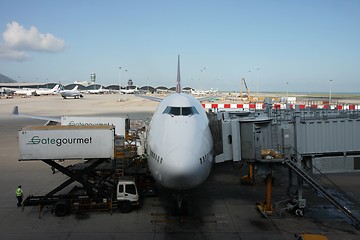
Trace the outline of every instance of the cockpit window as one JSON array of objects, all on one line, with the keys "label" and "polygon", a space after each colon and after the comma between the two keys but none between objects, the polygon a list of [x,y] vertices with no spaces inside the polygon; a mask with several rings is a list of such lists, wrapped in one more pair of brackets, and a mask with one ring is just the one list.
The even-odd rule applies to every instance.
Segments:
[{"label": "cockpit window", "polygon": [[180,111],[180,107],[168,107],[170,106],[166,107],[166,108],[163,113],[166,114],[174,115],[176,116],[181,115]]},{"label": "cockpit window", "polygon": [[183,107],[181,108],[182,114],[182,115],[186,116],[195,114],[199,114],[195,107]]},{"label": "cockpit window", "polygon": [[169,114],[175,116],[189,116],[195,114],[199,114],[199,113],[194,106],[190,107],[175,107],[167,106],[163,113],[164,114]]}]

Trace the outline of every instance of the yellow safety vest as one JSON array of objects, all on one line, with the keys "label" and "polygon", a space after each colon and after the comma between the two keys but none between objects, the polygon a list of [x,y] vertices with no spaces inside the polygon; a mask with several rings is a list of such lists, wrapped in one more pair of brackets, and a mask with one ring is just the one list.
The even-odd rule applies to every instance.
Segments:
[{"label": "yellow safety vest", "polygon": [[22,190],[20,189],[22,188],[18,188],[16,191],[16,196],[19,197],[17,196],[22,196],[23,194]]}]

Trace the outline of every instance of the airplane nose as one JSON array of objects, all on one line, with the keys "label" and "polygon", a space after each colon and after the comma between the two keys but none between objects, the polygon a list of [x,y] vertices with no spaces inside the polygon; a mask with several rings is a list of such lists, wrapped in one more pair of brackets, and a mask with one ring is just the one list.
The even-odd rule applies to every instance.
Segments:
[{"label": "airplane nose", "polygon": [[172,186],[171,185],[172,189],[176,185],[178,189],[188,189],[200,184],[202,181],[202,177],[199,161],[193,152],[186,149],[177,149],[168,154],[166,162],[168,170],[169,170],[168,175],[168,180]]}]

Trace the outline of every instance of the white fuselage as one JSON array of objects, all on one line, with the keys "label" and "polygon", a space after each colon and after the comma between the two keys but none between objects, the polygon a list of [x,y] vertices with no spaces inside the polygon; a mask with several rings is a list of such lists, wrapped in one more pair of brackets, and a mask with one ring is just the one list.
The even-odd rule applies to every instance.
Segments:
[{"label": "white fuselage", "polygon": [[210,173],[213,161],[213,157],[211,152],[213,147],[213,142],[206,114],[199,101],[191,96],[184,93],[174,93],[162,100],[153,116],[149,126],[147,140],[148,144],[149,168],[153,176],[157,182],[166,187],[171,189],[182,190],[193,188],[201,184],[206,180]]},{"label": "white fuselage", "polygon": [[37,89],[35,90],[37,95],[54,95],[58,93],[59,91],[59,84],[58,84],[52,89]]},{"label": "white fuselage", "polygon": [[26,96],[34,95],[36,93],[35,89],[17,89],[19,90],[15,90],[14,94],[19,95],[28,95]]},{"label": "white fuselage", "polygon": [[61,96],[64,98],[71,97],[75,98],[79,98],[83,96],[82,95],[80,91],[76,90],[67,90],[69,91],[64,91],[60,92]]},{"label": "white fuselage", "polygon": [[83,96],[80,91],[76,90],[78,89],[78,85],[77,85],[71,90],[64,90],[60,91],[61,96],[65,99],[68,97],[79,98],[81,97],[82,99]]}]

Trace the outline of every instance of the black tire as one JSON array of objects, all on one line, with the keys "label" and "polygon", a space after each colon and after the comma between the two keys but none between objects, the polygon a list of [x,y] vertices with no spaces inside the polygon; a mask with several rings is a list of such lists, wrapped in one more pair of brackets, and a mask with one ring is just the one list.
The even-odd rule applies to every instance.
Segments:
[{"label": "black tire", "polygon": [[130,201],[119,201],[118,204],[118,208],[121,213],[128,213],[132,211],[132,207]]},{"label": "black tire", "polygon": [[70,212],[70,208],[67,202],[65,201],[61,201],[57,202],[54,206],[54,211],[55,215],[59,217],[63,217],[69,214]]}]

